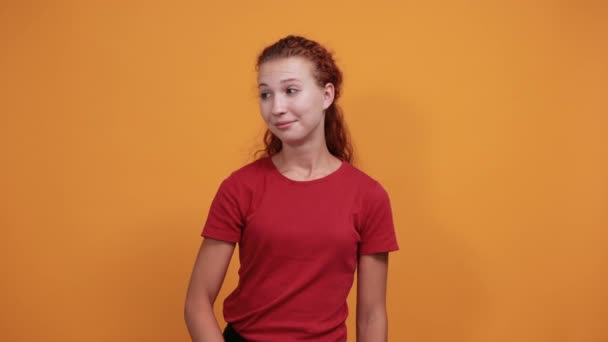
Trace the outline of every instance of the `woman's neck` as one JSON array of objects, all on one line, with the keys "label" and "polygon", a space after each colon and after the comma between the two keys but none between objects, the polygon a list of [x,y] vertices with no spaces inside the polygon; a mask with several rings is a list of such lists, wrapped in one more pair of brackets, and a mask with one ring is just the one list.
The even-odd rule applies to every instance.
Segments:
[{"label": "woman's neck", "polygon": [[339,168],[342,162],[330,153],[324,141],[320,148],[307,148],[303,146],[295,147],[284,145],[281,152],[272,157],[273,162],[279,171],[290,178],[301,180],[309,180],[323,177],[333,172]]}]

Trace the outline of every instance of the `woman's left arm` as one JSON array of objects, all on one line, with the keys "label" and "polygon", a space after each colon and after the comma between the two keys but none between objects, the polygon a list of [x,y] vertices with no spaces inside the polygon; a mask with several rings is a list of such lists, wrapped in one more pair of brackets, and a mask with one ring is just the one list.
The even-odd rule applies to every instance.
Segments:
[{"label": "woman's left arm", "polygon": [[388,265],[388,252],[360,256],[358,264],[357,279],[357,303],[356,322],[357,342],[387,342],[388,326],[386,308],[386,289]]}]

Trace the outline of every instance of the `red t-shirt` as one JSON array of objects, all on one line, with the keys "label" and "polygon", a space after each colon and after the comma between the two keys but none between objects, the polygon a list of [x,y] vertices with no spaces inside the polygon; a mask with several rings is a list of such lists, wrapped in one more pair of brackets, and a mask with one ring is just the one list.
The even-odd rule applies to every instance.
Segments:
[{"label": "red t-shirt", "polygon": [[204,237],[238,243],[240,260],[238,287],[224,301],[224,317],[246,340],[267,342],[280,341],[346,341],[347,296],[352,286],[359,255],[398,250],[388,194],[379,183],[347,162],[343,162],[339,169],[322,178],[309,181],[293,181],[281,174],[269,158],[262,158],[234,172],[223,181],[213,201],[202,233]]}]

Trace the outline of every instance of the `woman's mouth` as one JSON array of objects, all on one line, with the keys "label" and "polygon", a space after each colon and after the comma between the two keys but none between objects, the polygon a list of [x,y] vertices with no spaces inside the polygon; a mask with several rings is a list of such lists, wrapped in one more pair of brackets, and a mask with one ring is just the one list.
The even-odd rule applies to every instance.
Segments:
[{"label": "woman's mouth", "polygon": [[294,119],[294,121],[290,121],[280,122],[276,123],[275,126],[280,129],[286,129],[290,127],[295,121]]}]

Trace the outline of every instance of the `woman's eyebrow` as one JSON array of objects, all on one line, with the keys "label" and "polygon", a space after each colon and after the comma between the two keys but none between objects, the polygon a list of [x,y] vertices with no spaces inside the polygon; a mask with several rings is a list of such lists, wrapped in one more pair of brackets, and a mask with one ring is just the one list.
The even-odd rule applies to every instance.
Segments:
[{"label": "woman's eyebrow", "polygon": [[[279,81],[282,84],[292,82],[302,82],[298,79],[296,78],[290,78]],[[268,84],[264,83],[260,83],[259,82],[258,87],[268,87]]]},{"label": "woman's eyebrow", "polygon": [[285,83],[292,82],[296,81],[294,82],[299,82],[301,81],[296,78],[288,78],[290,79],[285,79],[280,81],[280,83]]}]

